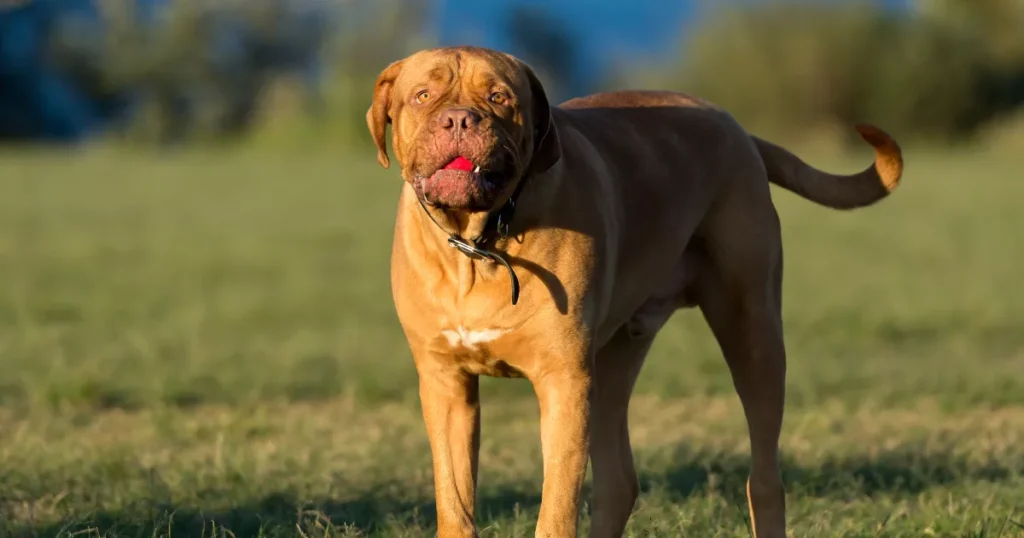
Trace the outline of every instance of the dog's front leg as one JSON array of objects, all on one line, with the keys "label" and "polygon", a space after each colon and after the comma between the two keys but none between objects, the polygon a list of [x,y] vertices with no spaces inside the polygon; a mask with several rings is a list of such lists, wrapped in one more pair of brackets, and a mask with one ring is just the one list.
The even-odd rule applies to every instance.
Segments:
[{"label": "dog's front leg", "polygon": [[421,404],[432,453],[438,527],[439,538],[476,537],[474,518],[480,432],[479,382],[478,377],[431,361],[431,364],[418,364]]},{"label": "dog's front leg", "polygon": [[549,373],[534,383],[539,401],[541,414],[541,436],[543,460],[543,477],[542,500],[536,534],[537,538],[575,538],[577,534],[579,500],[588,462],[591,397],[591,375],[584,369],[570,368],[565,370]]}]

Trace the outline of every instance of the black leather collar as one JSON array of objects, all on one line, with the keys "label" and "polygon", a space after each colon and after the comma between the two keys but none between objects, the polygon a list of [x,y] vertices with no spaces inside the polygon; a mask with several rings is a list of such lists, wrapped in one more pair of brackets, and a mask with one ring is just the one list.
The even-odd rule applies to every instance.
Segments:
[{"label": "black leather collar", "polygon": [[422,197],[417,194],[417,199],[426,214],[435,225],[449,236],[447,241],[449,245],[472,259],[488,259],[504,266],[509,273],[512,289],[512,305],[517,305],[520,293],[520,283],[511,265],[501,254],[487,248],[487,245],[492,244],[498,240],[503,240],[508,238],[510,228],[514,215],[518,198],[527,181],[527,177],[523,177],[510,197],[497,211],[491,212],[480,235],[467,241],[456,233],[448,233],[429,211]]}]

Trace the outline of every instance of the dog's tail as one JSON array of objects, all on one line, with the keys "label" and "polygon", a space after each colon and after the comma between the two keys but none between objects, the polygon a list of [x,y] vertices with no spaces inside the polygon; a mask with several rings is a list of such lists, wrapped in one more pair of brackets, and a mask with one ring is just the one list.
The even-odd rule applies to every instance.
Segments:
[{"label": "dog's tail", "polygon": [[814,202],[835,209],[852,209],[871,205],[886,197],[897,187],[902,176],[904,166],[900,147],[887,133],[871,125],[859,125],[855,127],[865,140],[875,148],[875,163],[869,168],[854,175],[837,175],[815,169],[786,149],[756,137],[752,137],[766,166],[768,177],[771,182]]}]

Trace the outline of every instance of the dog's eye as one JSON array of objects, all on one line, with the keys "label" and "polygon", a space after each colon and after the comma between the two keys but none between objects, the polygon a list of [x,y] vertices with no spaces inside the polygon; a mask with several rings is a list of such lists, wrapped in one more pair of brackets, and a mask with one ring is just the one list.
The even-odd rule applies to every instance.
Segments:
[{"label": "dog's eye", "polygon": [[429,90],[422,90],[416,94],[415,98],[417,102],[422,104],[429,100],[431,96]]},{"label": "dog's eye", "polygon": [[500,105],[504,105],[507,101],[507,97],[501,92],[494,92],[489,96],[489,100],[493,103]]}]

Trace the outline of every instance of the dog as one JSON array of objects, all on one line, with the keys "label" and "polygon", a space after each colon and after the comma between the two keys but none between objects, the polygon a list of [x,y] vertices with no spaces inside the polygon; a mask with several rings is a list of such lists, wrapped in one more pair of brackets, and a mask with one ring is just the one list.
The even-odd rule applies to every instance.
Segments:
[{"label": "dog", "polygon": [[778,447],[784,409],[786,360],[781,313],[783,261],[779,219],[771,198],[770,182],[830,209],[852,209],[877,203],[896,188],[904,170],[901,149],[888,134],[869,124],[855,127],[876,152],[873,165],[856,175],[835,175],[812,168],[786,149],[747,133],[724,109],[704,100],[675,92],[627,91],[594,94],[551,106],[541,82],[527,64],[504,52],[474,47],[447,47],[420,51],[387,66],[377,78],[366,120],[382,166],[388,169],[387,130],[391,124],[393,150],[404,178],[393,237],[391,276],[394,305],[417,368],[423,417],[431,448],[439,537],[476,537],[474,517],[480,434],[479,376],[523,377],[532,382],[539,402],[543,464],[542,498],[536,530],[537,537],[576,537],[578,512],[588,458],[593,472],[591,538],[622,536],[640,491],[628,433],[627,412],[633,385],[657,333],[678,308],[699,308],[722,349],[748,423],[751,465],[745,492],[756,538],[785,537],[785,501]]}]

